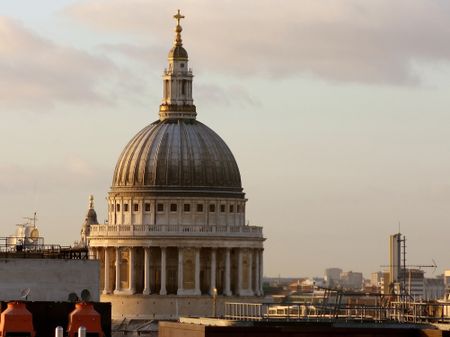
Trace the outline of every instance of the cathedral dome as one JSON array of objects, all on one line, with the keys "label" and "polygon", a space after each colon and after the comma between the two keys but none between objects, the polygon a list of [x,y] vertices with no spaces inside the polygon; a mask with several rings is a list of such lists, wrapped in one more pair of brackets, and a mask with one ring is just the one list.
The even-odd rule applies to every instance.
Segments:
[{"label": "cathedral dome", "polygon": [[135,135],[127,145],[120,156],[116,166],[113,178],[111,192],[138,195],[153,196],[184,196],[201,197],[206,196],[214,198],[219,197],[244,199],[239,169],[232,153],[223,140],[210,128],[196,120],[197,114],[192,95],[192,85],[193,75],[191,70],[188,66],[188,55],[182,44],[180,20],[183,16],[179,12],[174,17],[177,21],[174,44],[169,54],[168,67],[163,74],[163,97],[159,113],[160,119],[150,124]]},{"label": "cathedral dome", "polygon": [[132,138],[121,154],[115,169],[112,190],[121,191],[128,189],[159,193],[168,192],[191,192],[233,194],[243,195],[239,169],[232,153],[226,144],[215,132],[205,125],[194,119],[165,119],[154,122],[143,129]]}]

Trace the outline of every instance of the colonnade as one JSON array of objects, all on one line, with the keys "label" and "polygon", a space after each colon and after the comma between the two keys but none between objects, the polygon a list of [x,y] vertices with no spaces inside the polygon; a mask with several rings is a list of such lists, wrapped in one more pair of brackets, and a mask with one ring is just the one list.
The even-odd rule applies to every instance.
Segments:
[{"label": "colonnade", "polygon": [[263,296],[262,282],[263,272],[263,249],[257,248],[218,248],[210,247],[206,248],[184,247],[127,247],[90,247],[95,256],[101,263],[101,283],[104,294],[122,294],[131,295],[139,293],[144,295],[157,294],[161,295],[174,294],[182,296],[198,296],[202,294],[232,296]]}]

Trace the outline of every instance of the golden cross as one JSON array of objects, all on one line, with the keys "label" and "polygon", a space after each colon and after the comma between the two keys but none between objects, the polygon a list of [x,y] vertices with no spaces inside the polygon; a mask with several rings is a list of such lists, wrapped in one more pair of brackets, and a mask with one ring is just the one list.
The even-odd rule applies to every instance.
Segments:
[{"label": "golden cross", "polygon": [[182,19],[186,17],[182,15],[181,14],[179,8],[177,14],[173,16],[177,21],[177,25],[180,25],[180,19]]}]

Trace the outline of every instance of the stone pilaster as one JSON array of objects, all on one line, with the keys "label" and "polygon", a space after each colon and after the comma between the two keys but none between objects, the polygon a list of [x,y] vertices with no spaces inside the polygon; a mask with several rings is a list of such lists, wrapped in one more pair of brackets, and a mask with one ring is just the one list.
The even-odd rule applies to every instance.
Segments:
[{"label": "stone pilaster", "polygon": [[149,295],[150,293],[150,249],[149,247],[145,247],[144,250],[144,287],[143,294],[145,295]]},{"label": "stone pilaster", "polygon": [[260,296],[260,259],[259,250],[254,250],[255,254],[255,285],[254,283],[255,294],[258,296]]},{"label": "stone pilaster", "polygon": [[230,296],[232,295],[231,290],[231,258],[230,253],[231,255],[230,248],[226,248],[225,251],[225,280],[224,295],[226,296]]},{"label": "stone pilaster", "polygon": [[242,295],[242,274],[243,270],[242,261],[242,249],[240,248],[237,249],[238,255],[238,261],[237,272],[238,276],[237,289],[237,295],[240,296]]},{"label": "stone pilaster", "polygon": [[129,274],[128,276],[129,282],[128,294],[133,294],[136,292],[135,287],[135,248],[130,246],[129,251],[128,272]]},{"label": "stone pilaster", "polygon": [[108,247],[105,247],[104,250],[104,285],[103,294],[109,294],[111,293],[110,278],[110,259]]},{"label": "stone pilaster", "polygon": [[120,267],[121,263],[120,262],[121,257],[120,254],[120,247],[116,247],[115,252],[115,288],[114,293],[120,293],[121,291],[121,282]]},{"label": "stone pilaster", "polygon": [[259,250],[260,260],[260,272],[259,277],[260,295],[262,296],[264,295],[263,286],[263,251],[265,250],[261,249]]},{"label": "stone pilaster", "polygon": [[161,284],[160,295],[165,295],[167,294],[166,285],[166,247],[161,247]]},{"label": "stone pilaster", "polygon": [[214,290],[216,287],[216,250],[217,249],[213,248],[211,250],[211,266],[210,285],[210,295],[212,295],[214,294]]},{"label": "stone pilaster", "polygon": [[200,250],[198,247],[195,251],[195,295],[201,295],[200,282]]},{"label": "stone pilaster", "polygon": [[180,247],[178,249],[178,287],[177,294],[179,295],[183,295],[184,291],[183,286],[184,279],[183,276],[184,258],[183,249],[184,248]]}]

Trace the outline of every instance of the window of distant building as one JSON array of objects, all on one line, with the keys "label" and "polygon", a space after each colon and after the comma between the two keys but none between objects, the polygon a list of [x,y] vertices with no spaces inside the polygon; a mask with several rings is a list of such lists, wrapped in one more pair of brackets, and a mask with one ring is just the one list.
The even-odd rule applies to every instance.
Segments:
[{"label": "window of distant building", "polygon": [[225,213],[226,208],[224,204],[223,204],[221,205],[220,206],[220,211],[221,213]]},{"label": "window of distant building", "polygon": [[215,204],[210,204],[209,207],[209,212],[215,212]]},{"label": "window of distant building", "polygon": [[145,212],[150,212],[151,208],[150,203],[145,203]]},{"label": "window of distant building", "polygon": [[170,205],[170,211],[172,212],[176,212],[177,210],[177,204],[173,203],[171,204]]},{"label": "window of distant building", "polygon": [[128,212],[129,210],[128,203],[125,203],[123,204],[124,208],[124,212]]},{"label": "window of distant building", "polygon": [[184,204],[184,212],[190,212],[190,204]]},{"label": "window of distant building", "polygon": [[197,212],[203,212],[203,204],[197,204]]},{"label": "window of distant building", "polygon": [[158,203],[157,206],[157,211],[159,212],[163,212],[164,210],[164,204],[160,203]]},{"label": "window of distant building", "polygon": [[120,212],[120,204],[117,204],[116,207],[117,212]]},{"label": "window of distant building", "polygon": [[229,205],[229,212],[232,213],[234,212],[234,205]]}]

